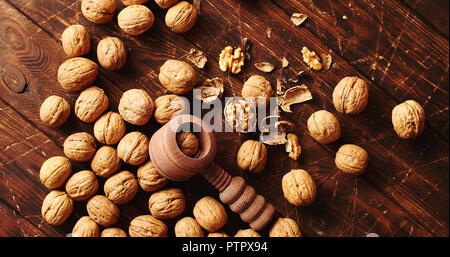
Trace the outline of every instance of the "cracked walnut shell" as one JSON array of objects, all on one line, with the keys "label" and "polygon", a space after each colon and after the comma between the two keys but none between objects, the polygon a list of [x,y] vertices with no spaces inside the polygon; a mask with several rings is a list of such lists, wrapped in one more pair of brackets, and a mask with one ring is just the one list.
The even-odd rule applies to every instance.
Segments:
[{"label": "cracked walnut shell", "polygon": [[365,81],[357,77],[345,77],[340,81],[334,89],[333,94],[333,103],[337,111],[346,114],[358,114],[364,110],[368,103],[369,89]]},{"label": "cracked walnut shell", "polygon": [[42,164],[39,175],[41,182],[49,189],[54,189],[62,186],[70,175],[72,171],[72,165],[69,159],[65,157],[59,156],[55,156],[48,159]]},{"label": "cracked walnut shell", "polygon": [[119,70],[125,65],[127,57],[127,52],[124,44],[119,38],[115,37],[105,37],[98,43],[97,50],[97,57],[99,62],[102,67],[108,70]]},{"label": "cracked walnut shell", "polygon": [[155,1],[158,5],[159,6],[164,9],[171,7],[173,5],[179,1],[177,0],[155,0]]},{"label": "cracked walnut shell", "polygon": [[195,205],[193,210],[193,214],[195,218],[199,225],[205,229],[210,232],[215,232],[222,228],[226,224],[228,219],[226,211],[223,205],[212,197],[207,196],[200,199]]},{"label": "cracked walnut shell", "polygon": [[294,169],[284,175],[282,179],[282,189],[284,196],[288,202],[296,206],[305,206],[310,204],[315,201],[316,195],[316,186],[313,180],[309,174],[305,170],[299,169]]},{"label": "cracked walnut shell", "polygon": [[133,165],[139,165],[145,162],[149,155],[149,141],[148,137],[143,134],[139,132],[130,132],[123,137],[120,141],[117,147],[118,154],[121,159],[126,163]]},{"label": "cracked walnut shell", "polygon": [[144,90],[140,89],[130,89],[123,93],[119,103],[118,109],[120,114],[124,120],[134,125],[143,125],[147,123],[151,117],[153,113],[154,109],[154,103],[152,99],[148,93]]},{"label": "cracked walnut shell", "polygon": [[177,237],[204,237],[204,233],[201,227],[196,220],[191,217],[185,217],[179,220],[178,220],[176,224],[174,229],[176,238]]},{"label": "cracked walnut shell", "polygon": [[149,161],[144,164],[138,168],[137,173],[137,177],[139,184],[144,191],[149,192],[153,192],[158,190],[165,186],[168,182],[168,180],[158,172],[151,161]]},{"label": "cracked walnut shell", "polygon": [[67,193],[73,200],[78,201],[83,201],[88,199],[94,195],[97,191],[99,186],[98,180],[93,172],[88,170],[84,170],[76,173],[71,176],[67,182],[65,188]]},{"label": "cracked walnut shell", "polygon": [[270,102],[270,97],[273,96],[274,92],[272,88],[271,87],[270,82],[262,76],[258,75],[253,75],[247,79],[244,84],[241,93],[242,97],[247,98],[254,98],[255,100],[258,104],[266,105]]},{"label": "cracked walnut shell", "polygon": [[58,127],[66,122],[70,114],[71,109],[69,103],[63,98],[59,96],[53,95],[45,99],[40,108],[40,117],[41,121],[52,127]]},{"label": "cracked walnut shell", "polygon": [[307,124],[309,132],[313,138],[321,143],[326,144],[337,140],[341,135],[341,128],[339,122],[335,116],[331,113],[325,110],[321,110],[312,114],[308,119]]},{"label": "cracked walnut shell", "polygon": [[128,171],[122,171],[112,176],[107,179],[104,185],[104,191],[107,198],[116,204],[124,204],[132,200],[138,191],[138,183],[134,175]]},{"label": "cracked walnut shell", "polygon": [[75,133],[67,137],[63,145],[65,155],[70,159],[76,161],[82,162],[89,161],[95,153],[96,149],[96,145],[94,137],[88,133],[84,132],[78,132],[80,133]]},{"label": "cracked walnut shell", "polygon": [[81,90],[92,84],[95,80],[98,74],[98,65],[94,62],[86,58],[80,57],[75,57],[65,61],[59,66],[57,74],[57,78],[60,86],[64,89],[72,92]]},{"label": "cracked walnut shell", "polygon": [[191,29],[195,24],[198,18],[198,14],[196,10],[193,5],[185,1],[182,1],[170,7],[165,17],[165,22],[167,26],[171,30],[176,33],[183,33]]},{"label": "cracked walnut shell", "polygon": [[267,159],[267,150],[266,146],[258,141],[252,140],[246,140],[241,146],[238,152],[237,157],[237,165],[243,170],[249,171],[253,173],[258,173],[264,170]]},{"label": "cracked walnut shell", "polygon": [[75,24],[70,26],[66,28],[62,34],[61,38],[63,50],[68,57],[76,57],[86,55],[90,50],[91,45],[90,41],[90,37],[88,31],[84,26],[79,24]]},{"label": "cracked walnut shell", "polygon": [[119,218],[120,212],[117,206],[112,202],[102,195],[96,195],[90,199],[87,203],[86,208],[89,215],[96,223],[102,226],[107,227],[117,223]]},{"label": "cracked walnut shell", "polygon": [[302,237],[302,235],[298,225],[293,219],[280,217],[277,220],[273,225],[269,232],[269,237]]},{"label": "cracked walnut shell", "polygon": [[400,138],[407,139],[412,139],[416,137],[423,132],[425,125],[425,112],[422,106],[417,102],[413,100],[408,100],[394,107],[392,111],[392,123],[395,131]]},{"label": "cracked walnut shell", "polygon": [[252,229],[241,229],[239,230],[238,230],[234,237],[261,237],[261,235],[256,231]]},{"label": "cracked walnut shell", "polygon": [[82,91],[76,101],[75,105],[75,109],[74,111],[76,116],[82,121],[88,123],[94,122],[103,112],[107,110],[109,104],[109,100],[104,91],[100,87],[92,86]]},{"label": "cracked walnut shell", "polygon": [[63,191],[54,190],[49,192],[45,198],[44,198],[41,210],[41,214],[43,219],[48,223],[52,225],[60,225],[65,222],[72,212],[73,210],[73,200]]},{"label": "cracked walnut shell", "polygon": [[129,229],[129,233],[130,237],[168,237],[168,229],[166,225],[161,221],[150,215],[142,215],[134,218],[130,223]]},{"label": "cracked walnut shell", "polygon": [[368,154],[363,148],[356,145],[350,144],[346,144],[341,146],[336,154],[335,163],[339,170],[345,173],[353,175],[358,175],[362,173],[366,170],[368,163],[369,159]]},{"label": "cracked walnut shell", "polygon": [[176,138],[177,144],[181,151],[186,155],[190,157],[194,157],[198,152],[199,148],[199,142],[195,134],[190,132],[182,132],[184,131],[177,133]]},{"label": "cracked walnut shell", "polygon": [[180,189],[176,188],[170,188],[153,193],[149,199],[148,205],[150,212],[152,216],[158,219],[168,219],[173,218],[177,216],[182,213],[185,209],[185,197],[183,193]]},{"label": "cracked walnut shell", "polygon": [[118,143],[125,133],[126,128],[125,127],[125,123],[120,114],[111,111],[104,114],[98,118],[94,125],[94,135],[96,139],[100,142],[104,144],[111,145]]},{"label": "cracked walnut shell", "polygon": [[100,237],[127,237],[127,233],[123,230],[119,228],[106,228],[101,232]]},{"label": "cracked walnut shell", "polygon": [[72,231],[72,237],[98,237],[100,232],[99,226],[88,216],[82,216],[76,223]]},{"label": "cracked walnut shell", "polygon": [[116,9],[116,4],[115,0],[82,0],[81,7],[82,14],[90,21],[97,24],[103,24],[112,20]]},{"label": "cracked walnut shell", "polygon": [[224,72],[229,71],[234,74],[238,74],[241,70],[241,69],[244,64],[245,57],[241,49],[242,48],[236,48],[233,53],[233,47],[229,46],[226,46],[221,52],[219,56],[219,66],[220,70]]},{"label": "cracked walnut shell", "polygon": [[125,32],[130,35],[137,36],[143,33],[152,27],[154,23],[154,15],[149,8],[143,5],[130,5],[120,11],[117,17],[119,27]]},{"label": "cracked walnut shell", "polygon": [[161,84],[169,91],[173,93],[178,95],[187,93],[194,87],[197,82],[197,75],[195,71],[189,63],[183,61],[175,60],[167,60],[160,68],[160,72],[158,77]]},{"label": "cracked walnut shell", "polygon": [[165,124],[171,120],[171,118],[183,112],[186,108],[186,104],[184,100],[178,96],[174,94],[165,95],[158,97],[155,101],[155,109],[154,116],[156,121],[161,124]]},{"label": "cracked walnut shell", "polygon": [[99,148],[92,159],[91,164],[92,171],[98,176],[101,177],[106,178],[117,172],[121,165],[121,160],[119,157],[116,149],[112,147],[108,146],[103,146]]}]

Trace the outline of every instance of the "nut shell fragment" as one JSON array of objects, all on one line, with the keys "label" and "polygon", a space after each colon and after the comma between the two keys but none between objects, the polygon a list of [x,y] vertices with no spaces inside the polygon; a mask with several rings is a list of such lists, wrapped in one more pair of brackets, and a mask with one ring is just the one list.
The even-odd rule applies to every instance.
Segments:
[{"label": "nut shell fragment", "polygon": [[224,91],[224,87],[223,80],[220,78],[216,77],[212,79],[207,79],[202,85],[194,88],[194,90],[196,89],[200,90],[200,94],[195,94],[194,92],[194,97],[197,99],[209,104],[213,102],[217,99],[221,98]]},{"label": "nut shell fragment", "polygon": [[290,108],[291,105],[304,102],[313,99],[312,95],[307,86],[303,85],[299,85],[301,86],[296,86],[292,87],[285,91],[284,95],[281,98],[281,102],[280,106],[283,111],[288,112],[292,112]]}]

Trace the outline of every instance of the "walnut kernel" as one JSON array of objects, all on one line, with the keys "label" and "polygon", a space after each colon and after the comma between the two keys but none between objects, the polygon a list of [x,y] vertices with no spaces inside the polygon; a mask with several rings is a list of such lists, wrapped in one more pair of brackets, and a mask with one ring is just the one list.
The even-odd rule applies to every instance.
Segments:
[{"label": "walnut kernel", "polygon": [[219,67],[222,72],[230,71],[234,74],[238,74],[241,70],[241,69],[244,64],[245,57],[241,49],[242,48],[236,48],[233,54],[233,47],[229,46],[227,46],[222,50],[220,55],[219,56]]},{"label": "walnut kernel", "polygon": [[255,103],[252,99],[248,99],[230,98],[225,105],[224,110],[224,114],[226,123],[228,127],[226,128],[231,128],[231,130],[244,133],[253,132],[256,128],[256,116],[255,118],[256,107]]},{"label": "walnut kernel", "polygon": [[289,133],[287,136],[287,140],[285,145],[286,153],[287,151],[289,153],[289,157],[294,160],[297,160],[301,153],[301,147],[298,141],[298,137],[294,134],[293,133]]},{"label": "walnut kernel", "polygon": [[310,51],[307,47],[303,47],[301,51],[303,55],[303,61],[311,68],[315,70],[320,70],[322,69],[322,65],[320,59],[314,51]]}]

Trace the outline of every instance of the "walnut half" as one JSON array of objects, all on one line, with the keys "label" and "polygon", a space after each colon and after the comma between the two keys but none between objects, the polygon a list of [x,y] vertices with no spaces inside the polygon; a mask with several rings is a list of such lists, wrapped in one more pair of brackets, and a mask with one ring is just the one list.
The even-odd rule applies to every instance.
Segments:
[{"label": "walnut half", "polygon": [[315,70],[321,70],[322,68],[321,60],[320,59],[314,51],[310,51],[307,47],[303,47],[301,51],[303,55],[303,59],[305,63],[309,65],[309,67]]},{"label": "walnut half", "polygon": [[290,153],[289,154],[289,157],[294,160],[297,160],[301,153],[301,147],[298,141],[298,137],[294,134],[290,133],[287,136],[287,140],[285,146],[286,152]]},{"label": "walnut half", "polygon": [[227,46],[222,51],[219,57],[219,67],[222,72],[230,71],[234,74],[238,74],[241,70],[241,68],[244,64],[244,60],[245,58],[241,48],[236,48],[233,53],[233,47],[229,46]]}]

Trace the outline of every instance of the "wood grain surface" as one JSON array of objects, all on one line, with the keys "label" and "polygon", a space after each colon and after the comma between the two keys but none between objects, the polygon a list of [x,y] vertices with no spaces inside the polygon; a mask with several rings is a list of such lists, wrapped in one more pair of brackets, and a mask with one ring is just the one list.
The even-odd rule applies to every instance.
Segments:
[{"label": "wood grain surface", "polygon": [[[39,180],[39,168],[48,157],[62,154],[62,142],[71,133],[82,131],[93,133],[93,125],[82,123],[72,113],[66,124],[56,129],[47,126],[39,120],[39,107],[45,98],[54,94],[65,97],[73,107],[78,94],[65,91],[57,83],[56,75],[59,65],[67,58],[62,50],[60,37],[65,28],[72,24],[82,24],[89,30],[93,46],[87,57],[97,63],[96,46],[101,38],[112,35],[121,38],[127,47],[128,59],[123,70],[112,72],[101,68],[94,85],[102,87],[110,99],[109,110],[116,111],[122,92],[132,88],[144,88],[154,99],[167,93],[157,79],[160,65],[169,58],[184,60],[190,49],[195,48],[206,53],[209,62],[203,70],[197,69],[201,81],[218,76],[225,80],[225,96],[239,96],[243,82],[252,74],[260,74],[270,80],[274,88],[280,74],[289,77],[301,70],[307,70],[301,82],[309,87],[313,95],[313,101],[292,106],[293,113],[283,113],[281,117],[294,123],[292,131],[299,136],[303,153],[297,161],[288,158],[283,146],[268,146],[268,162],[264,171],[254,175],[243,172],[236,166],[236,154],[243,141],[257,138],[258,134],[216,133],[218,144],[217,162],[233,175],[239,175],[275,206],[278,214],[296,220],[305,236],[364,236],[369,233],[377,233],[381,236],[449,236],[449,230],[449,115],[449,73],[448,0],[361,0],[341,1],[319,0],[202,0],[200,18],[193,29],[183,34],[173,34],[164,24],[164,12],[151,0],[146,4],[155,15],[155,25],[148,31],[137,37],[127,35],[117,26],[116,15],[123,6],[118,2],[115,20],[99,26],[86,20],[80,12],[81,0],[0,0],[0,203],[0,236],[64,236],[70,232],[78,218],[87,214],[84,201],[75,203],[75,211],[62,226],[50,226],[40,216],[41,203],[48,191]],[[359,76],[369,83],[370,90],[369,105],[361,114],[352,116],[340,114],[335,110],[331,98],[332,91],[341,78],[349,75]],[[426,113],[426,127],[422,135],[413,140],[402,140],[396,136],[391,123],[391,112],[394,105],[412,98],[422,104]],[[302,168],[309,172],[318,186],[318,197],[310,207],[291,206],[284,198],[281,189],[281,177],[293,168]],[[337,116],[343,129],[342,137],[336,142],[323,146],[308,135],[306,121],[312,113],[324,108]],[[337,149],[346,142],[360,145],[368,151],[370,158],[368,170],[359,177],[344,175],[335,168],[334,157]],[[230,75],[220,71],[217,62],[221,50],[226,46],[240,46],[245,37],[251,41],[250,57],[240,75]],[[181,216],[192,216],[192,208],[197,200],[207,195],[218,198],[217,192],[199,175],[185,182],[170,182],[169,186],[181,188],[187,197],[187,209]],[[118,226],[126,230],[131,219],[136,216],[149,213],[147,204],[150,194],[141,190],[132,202],[120,206],[121,216]],[[315,72],[307,68],[300,51],[303,45],[319,53],[330,53],[336,66],[325,72]],[[222,231],[231,235],[248,226],[228,209],[229,221]],[[161,126],[152,119],[146,126],[127,125],[127,132],[138,130],[150,136]],[[254,62],[269,61],[277,66],[272,73],[263,73],[254,68]],[[309,18],[299,28],[292,24],[290,17],[293,12],[306,13]],[[89,163],[74,163],[74,171],[89,169]],[[172,236],[176,219],[166,221]],[[280,66],[284,56],[290,63],[286,69]],[[137,167],[123,166],[133,173]],[[103,179],[98,192],[103,193]]]}]

